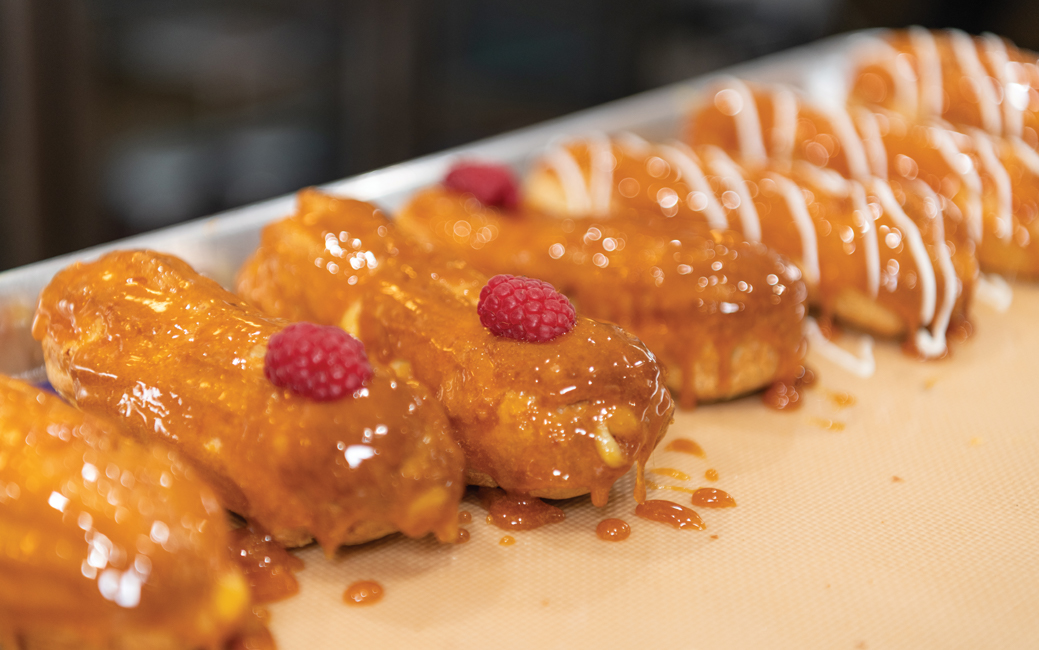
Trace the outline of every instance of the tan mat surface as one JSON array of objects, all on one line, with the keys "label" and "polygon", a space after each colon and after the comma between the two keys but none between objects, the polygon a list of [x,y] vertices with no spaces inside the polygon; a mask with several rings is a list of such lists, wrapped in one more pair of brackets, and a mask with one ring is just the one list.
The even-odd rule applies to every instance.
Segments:
[{"label": "tan mat surface", "polygon": [[[272,627],[282,650],[356,647],[497,648],[651,647],[664,648],[1039,648],[1039,362],[1039,287],[1017,284],[1011,309],[1003,315],[982,304],[974,308],[975,335],[944,361],[921,363],[904,356],[894,344],[878,344],[876,376],[862,380],[816,356],[811,358],[819,379],[800,412],[776,414],[752,398],[681,413],[649,467],[678,469],[692,476],[690,482],[653,476],[659,484],[720,487],[736,498],[736,509],[701,510],[707,531],[678,530],[634,517],[631,476],[616,486],[609,507],[598,511],[585,498],[564,503],[567,521],[535,531],[515,533],[516,545],[500,546],[502,531],[484,522],[485,512],[471,495],[463,507],[473,514],[468,544],[447,546],[395,537],[349,550],[328,562],[317,549],[305,549],[301,595],[271,607]],[[346,606],[341,599],[347,584],[360,579],[375,579],[385,587],[384,601],[368,607]],[[633,530],[627,542],[607,543],[596,538],[595,525],[606,516],[625,518]],[[662,449],[676,437],[693,438],[706,452],[705,459]],[[689,505],[689,494],[658,489],[649,495]],[[718,470],[718,482],[704,480],[706,469]]]}]

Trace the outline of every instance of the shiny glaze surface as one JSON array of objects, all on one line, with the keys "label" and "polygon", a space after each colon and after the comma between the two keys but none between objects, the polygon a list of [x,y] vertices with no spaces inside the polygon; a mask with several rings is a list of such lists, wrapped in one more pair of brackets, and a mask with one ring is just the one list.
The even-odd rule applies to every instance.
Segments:
[{"label": "shiny glaze surface", "polygon": [[239,627],[248,611],[249,597],[244,579],[228,557],[225,517],[214,496],[167,446],[146,448],[124,437],[115,426],[75,410],[55,396],[0,375],[0,549],[0,633],[17,634],[38,641],[67,634],[102,644],[115,641],[131,644],[149,637],[165,639],[174,645],[216,647]]},{"label": "shiny glaze surface", "polygon": [[273,536],[259,529],[254,525],[247,526],[231,531],[230,552],[248,582],[254,603],[265,603],[277,601],[295,595],[299,590],[299,584],[293,573],[304,568],[303,560],[289,553],[274,540]]},{"label": "shiny glaze surface", "polygon": [[[399,217],[402,228],[487,272],[525,275],[547,280],[572,298],[579,311],[617,323],[638,335],[670,369],[683,405],[692,406],[696,401],[728,398],[792,375],[804,351],[800,328],[805,309],[805,289],[797,269],[761,245],[748,243],[733,231],[711,231],[698,222],[669,220],[666,216],[636,209],[604,219],[585,217],[559,219],[529,208],[504,214],[447,190],[435,188],[417,194]],[[744,354],[754,361],[743,364],[734,363],[734,358]]]},{"label": "shiny glaze surface", "polygon": [[596,535],[600,540],[614,542],[626,540],[630,536],[631,532],[630,526],[623,520],[616,518],[608,518],[599,522],[596,528]]},{"label": "shiny glaze surface", "polygon": [[370,356],[434,388],[451,420],[466,456],[470,483],[500,486],[511,492],[562,499],[591,491],[595,503],[606,503],[610,486],[635,463],[643,463],[669,425],[673,408],[660,365],[641,342],[617,327],[583,318],[580,306],[573,331],[547,343],[532,344],[492,336],[480,323],[475,307],[486,277],[461,262],[453,262],[423,250],[397,232],[393,224],[370,205],[306,191],[300,194],[299,214],[265,228],[261,247],[239,274],[239,294],[271,314],[341,325],[364,340]]},{"label": "shiny glaze surface", "polygon": [[49,379],[62,395],[85,410],[109,415],[141,439],[169,441],[215,489],[224,506],[259,524],[284,545],[300,545],[315,537],[328,551],[343,543],[366,541],[398,529],[415,537],[434,531],[447,541],[456,537],[456,508],[463,489],[461,452],[450,437],[449,425],[440,407],[424,388],[378,367],[368,385],[350,397],[332,402],[315,402],[273,386],[263,374],[266,341],[286,324],[250,307],[176,258],[149,252],[115,252],[91,263],[74,265],[59,273],[41,295],[33,335],[44,343]]},{"label": "shiny glaze surface", "polygon": [[371,605],[381,601],[384,595],[383,587],[377,582],[369,580],[361,580],[353,583],[349,585],[344,594],[344,601],[350,605]]},{"label": "shiny glaze surface", "polygon": [[675,438],[666,446],[665,450],[689,454],[703,459],[706,455],[701,446],[693,440],[685,438]]},{"label": "shiny glaze surface", "polygon": [[685,529],[704,530],[706,527],[698,513],[684,506],[666,500],[648,500],[636,507],[635,515],[641,518],[667,524],[677,529]]},{"label": "shiny glaze surface", "polygon": [[547,525],[564,521],[566,517],[565,512],[560,508],[547,504],[540,499],[532,497],[506,493],[501,489],[481,487],[480,492],[481,505],[488,510],[488,522],[503,530],[531,530]]}]

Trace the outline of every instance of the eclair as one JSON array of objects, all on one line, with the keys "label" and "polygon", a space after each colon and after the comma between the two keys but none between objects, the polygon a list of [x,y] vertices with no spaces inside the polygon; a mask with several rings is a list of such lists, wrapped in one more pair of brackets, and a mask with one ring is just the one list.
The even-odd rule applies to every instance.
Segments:
[{"label": "eclair", "polygon": [[[270,380],[272,341],[288,332],[288,323],[266,316],[174,257],[146,251],[113,252],[94,262],[76,263],[58,273],[41,294],[32,333],[43,344],[49,381],[64,397],[86,411],[108,416],[143,441],[160,440],[171,444],[215,490],[222,505],[269,532],[283,546],[299,546],[315,538],[329,553],[341,544],[356,544],[399,531],[415,538],[433,532],[444,542],[456,537],[456,509],[463,490],[463,459],[442,409],[424,387],[374,363],[365,380],[337,399],[317,399]],[[289,370],[317,362],[316,350],[327,343],[320,332],[289,360]],[[337,381],[335,367],[324,378],[325,383]]]},{"label": "eclair", "polygon": [[240,629],[249,611],[250,598],[245,580],[230,558],[227,519],[215,496],[179,458],[179,453],[166,446],[145,447],[124,435],[114,424],[77,411],[54,395],[0,375],[0,549],[0,642],[10,648],[219,648]]},{"label": "eclair", "polygon": [[373,358],[394,368],[403,377],[411,377],[431,387],[447,413],[466,458],[469,483],[501,487],[511,493],[550,498],[566,498],[588,493],[598,506],[606,503],[611,485],[635,464],[640,470],[671,422],[673,405],[660,364],[641,342],[618,327],[584,318],[579,309],[569,331],[540,342],[507,338],[491,331],[480,319],[480,295],[490,284],[487,277],[462,262],[431,252],[402,235],[394,224],[370,204],[302,191],[296,215],[264,228],[260,247],[240,271],[236,289],[244,299],[276,317],[338,325],[363,341]]}]

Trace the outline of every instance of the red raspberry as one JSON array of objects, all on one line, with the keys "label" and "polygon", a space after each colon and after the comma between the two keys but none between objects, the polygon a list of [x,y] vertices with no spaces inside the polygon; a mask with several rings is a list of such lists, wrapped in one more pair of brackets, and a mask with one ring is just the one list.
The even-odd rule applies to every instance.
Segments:
[{"label": "red raspberry", "polygon": [[497,275],[490,279],[481,291],[477,309],[482,324],[496,335],[531,342],[546,342],[570,331],[575,324],[576,312],[571,302],[550,284],[537,279],[507,275]]},{"label": "red raspberry", "polygon": [[514,176],[508,167],[498,165],[461,162],[454,165],[444,179],[444,185],[454,191],[471,194],[485,206],[512,209],[518,205],[518,189]]},{"label": "red raspberry", "polygon": [[362,386],[372,375],[372,370],[361,342],[338,327],[317,325],[304,322],[290,325],[270,338],[265,359],[265,376],[276,386],[288,388],[296,393],[317,401],[331,401],[349,395]]}]

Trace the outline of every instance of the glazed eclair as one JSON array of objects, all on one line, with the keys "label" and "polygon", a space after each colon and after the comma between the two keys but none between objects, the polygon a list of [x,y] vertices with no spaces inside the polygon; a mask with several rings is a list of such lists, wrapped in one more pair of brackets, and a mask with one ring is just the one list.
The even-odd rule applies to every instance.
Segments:
[{"label": "glazed eclair", "polygon": [[377,366],[364,385],[338,400],[318,401],[273,384],[264,374],[269,343],[288,323],[267,317],[176,258],[147,251],[113,252],[94,262],[74,264],[57,274],[41,296],[32,333],[43,343],[49,380],[61,394],[84,410],[113,418],[139,439],[168,441],[216,491],[223,506],[266,529],[284,546],[299,546],[314,538],[329,552],[340,545],[364,542],[398,530],[416,538],[433,531],[442,541],[455,541],[456,508],[463,490],[463,459],[440,406],[423,387]]}]

